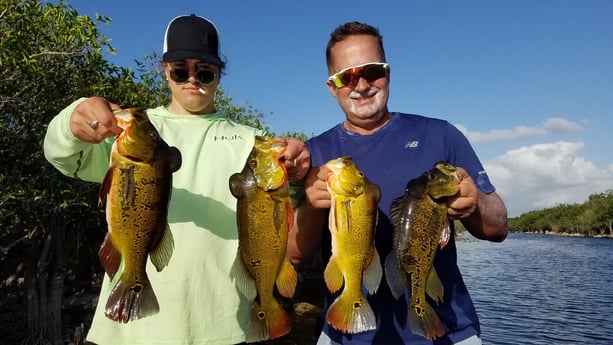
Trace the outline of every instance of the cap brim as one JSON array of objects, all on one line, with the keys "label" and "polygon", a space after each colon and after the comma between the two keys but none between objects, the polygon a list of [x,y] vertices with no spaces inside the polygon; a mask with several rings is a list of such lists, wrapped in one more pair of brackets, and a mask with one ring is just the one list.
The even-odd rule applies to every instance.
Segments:
[{"label": "cap brim", "polygon": [[198,52],[187,50],[174,50],[176,51],[168,52],[163,54],[163,62],[172,62],[190,59],[193,59],[211,63],[221,67],[223,64],[219,57],[215,55],[211,54],[207,54],[202,52]]}]

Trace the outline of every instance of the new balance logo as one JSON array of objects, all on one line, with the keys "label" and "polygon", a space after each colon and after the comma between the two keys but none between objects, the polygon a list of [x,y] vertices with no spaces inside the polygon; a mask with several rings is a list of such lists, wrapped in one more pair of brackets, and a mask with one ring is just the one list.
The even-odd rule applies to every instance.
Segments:
[{"label": "new balance logo", "polygon": [[419,141],[410,141],[405,144],[405,148],[414,148],[418,147],[419,143]]}]

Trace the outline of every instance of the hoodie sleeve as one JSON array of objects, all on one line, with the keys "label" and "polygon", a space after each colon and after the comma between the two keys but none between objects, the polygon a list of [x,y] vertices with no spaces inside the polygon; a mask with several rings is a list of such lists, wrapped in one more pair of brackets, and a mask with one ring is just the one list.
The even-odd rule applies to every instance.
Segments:
[{"label": "hoodie sleeve", "polygon": [[111,146],[114,138],[108,138],[97,145],[81,141],[74,136],[70,129],[70,118],[72,113],[79,104],[85,100],[85,98],[81,98],[64,109],[56,116],[51,121],[48,126],[43,145],[45,158],[56,168],[65,175],[87,181],[94,182],[101,182],[105,174],[108,169]]}]

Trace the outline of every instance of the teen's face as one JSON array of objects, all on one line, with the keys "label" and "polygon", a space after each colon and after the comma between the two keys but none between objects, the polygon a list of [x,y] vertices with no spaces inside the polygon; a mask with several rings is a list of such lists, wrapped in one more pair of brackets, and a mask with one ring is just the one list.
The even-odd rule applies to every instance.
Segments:
[{"label": "teen's face", "polygon": [[164,64],[164,68],[170,90],[171,91],[172,99],[169,109],[172,113],[181,114],[206,114],[214,112],[214,102],[215,94],[219,81],[220,71],[218,67],[210,63],[189,59]]},{"label": "teen's face", "polygon": [[[383,77],[369,81],[362,77],[353,85],[338,88],[331,80],[327,82],[328,89],[335,98],[344,112],[350,125],[369,130],[379,126],[387,117],[387,104],[389,92],[389,72]],[[328,71],[331,75],[347,68],[373,62],[383,62],[376,38],[369,35],[353,35],[335,44],[331,50],[331,64]]]}]

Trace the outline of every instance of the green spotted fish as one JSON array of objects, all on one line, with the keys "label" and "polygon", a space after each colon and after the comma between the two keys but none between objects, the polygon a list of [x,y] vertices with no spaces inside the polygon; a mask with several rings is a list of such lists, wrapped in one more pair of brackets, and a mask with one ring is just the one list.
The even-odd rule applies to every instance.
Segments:
[{"label": "green spotted fish", "polygon": [[378,203],[380,199],[380,190],[378,186],[368,181],[362,171],[360,171],[348,155],[329,161],[324,165],[330,169],[326,177],[327,187],[331,195],[331,205],[329,219],[329,228],[332,240],[332,254],[323,274],[328,290],[333,293],[343,288],[340,294],[329,307],[326,316],[327,322],[336,329],[351,334],[376,329],[376,318],[362,290],[363,285],[370,294],[376,293],[382,276],[381,262],[375,246],[374,238],[378,214]]},{"label": "green spotted fish", "polygon": [[110,166],[101,185],[99,199],[101,204],[106,202],[106,216],[108,231],[99,253],[100,261],[109,277],[113,280],[122,265],[123,267],[119,278],[115,283],[106,303],[105,315],[112,320],[125,323],[159,313],[159,305],[146,272],[146,262],[149,257],[159,272],[167,265],[173,252],[174,243],[167,221],[167,213],[172,187],[172,173],[178,170],[181,164],[181,154],[177,148],[168,146],[162,139],[145,112],[139,109],[131,108],[114,112],[117,123],[123,130],[114,141],[110,158]]},{"label": "green spotted fish", "polygon": [[235,280],[237,287],[252,303],[251,317],[246,332],[246,343],[257,342],[277,338],[286,334],[291,330],[291,318],[274,296],[275,288],[283,296],[289,298],[293,296],[297,282],[297,273],[286,256],[286,250],[289,230],[294,222],[294,215],[291,207],[287,172],[282,158],[286,148],[285,143],[256,135],[254,146],[242,171],[231,176],[229,182],[231,192],[237,200],[237,221],[239,236],[239,244],[238,251],[231,274]]},{"label": "green spotted fish", "polygon": [[445,198],[456,194],[459,190],[456,168],[451,164],[444,162],[437,162],[431,170],[408,182],[404,195],[393,201],[390,212],[394,228],[393,250],[385,260],[386,278],[391,291],[396,299],[400,298],[406,288],[408,292],[408,324],[413,333],[421,335],[430,340],[443,336],[445,331],[438,316],[427,300],[427,295],[436,303],[443,302],[444,288],[433,265],[438,248],[444,248],[450,237],[450,229]]}]

